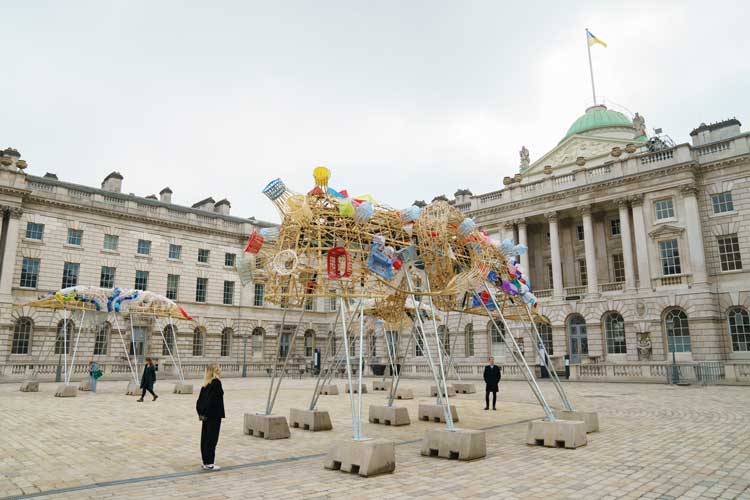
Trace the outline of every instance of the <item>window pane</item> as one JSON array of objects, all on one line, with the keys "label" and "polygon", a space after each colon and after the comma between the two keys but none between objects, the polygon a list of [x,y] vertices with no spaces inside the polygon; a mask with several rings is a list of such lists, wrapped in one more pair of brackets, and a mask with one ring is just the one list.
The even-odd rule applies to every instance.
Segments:
[{"label": "window pane", "polygon": [[194,331],[193,342],[193,356],[203,356],[203,343],[204,339],[200,328],[196,328]]},{"label": "window pane", "polygon": [[181,253],[182,247],[179,245],[174,244],[170,244],[169,249],[169,253],[168,257],[169,259],[178,260],[181,258]]},{"label": "window pane", "polygon": [[230,267],[234,267],[236,263],[236,254],[232,253],[226,253],[225,256],[225,266]]},{"label": "window pane", "polygon": [[27,223],[26,236],[27,239],[38,240],[42,240],[44,231],[44,224],[39,224],[31,222]]},{"label": "window pane", "polygon": [[607,352],[610,354],[626,354],[626,344],[624,322],[621,315],[614,313],[609,313],[605,318],[605,334],[607,346]]},{"label": "window pane", "polygon": [[169,274],[167,280],[167,284],[166,297],[171,300],[177,300],[178,294],[179,282],[180,276],[178,275]]},{"label": "window pane", "polygon": [[40,259],[23,257],[23,259],[20,283],[20,287],[37,288],[40,263]]},{"label": "window pane", "polygon": [[80,263],[75,263],[65,262],[63,272],[62,288],[66,288],[70,287],[77,286],[80,268]]},{"label": "window pane", "polygon": [[138,290],[147,290],[148,285],[149,271],[136,271],[135,284],[134,288]]},{"label": "window pane", "polygon": [[465,354],[467,357],[474,356],[474,341],[473,324],[467,324],[464,331],[465,337]]},{"label": "window pane", "polygon": [[171,325],[167,325],[163,331],[164,338],[162,340],[162,355],[170,355],[175,356],[175,339],[174,330]]},{"label": "window pane", "polygon": [[736,352],[750,352],[750,315],[745,308],[736,307],[729,310],[728,315],[729,327],[732,346],[732,350]]},{"label": "window pane", "polygon": [[655,202],[656,214],[656,219],[665,219],[674,217],[674,212],[672,199],[668,199],[666,200],[660,200]]},{"label": "window pane", "polygon": [[578,264],[579,278],[581,286],[587,286],[588,283],[586,263],[585,259],[578,260]]},{"label": "window pane", "polygon": [[733,233],[733,235],[722,236],[718,237],[718,244],[721,267],[721,271],[741,270],[742,266],[739,243],[737,235]]},{"label": "window pane", "polygon": [[16,322],[15,321],[11,352],[13,354],[30,354],[30,344],[33,327],[33,324],[30,318],[20,318]]},{"label": "window pane", "polygon": [[111,326],[110,328],[110,323],[106,322],[98,327],[95,339],[94,351],[94,355],[106,355],[108,352],[108,342]]},{"label": "window pane", "polygon": [[621,232],[620,219],[618,218],[616,219],[611,219],[610,222],[610,232],[611,236],[617,236],[621,234]]},{"label": "window pane", "polygon": [[230,328],[225,328],[222,332],[221,345],[221,349],[220,356],[230,356],[231,338],[233,332]]},{"label": "window pane", "polygon": [[691,344],[688,325],[688,319],[683,310],[670,310],[665,317],[665,328],[667,333],[668,347],[668,352],[691,352]]},{"label": "window pane", "polygon": [[577,237],[578,241],[583,241],[585,237],[584,226],[582,225],[577,225],[576,228]]},{"label": "window pane", "polygon": [[198,262],[203,263],[208,263],[209,259],[209,250],[207,249],[199,249],[198,252]]},{"label": "window pane", "polygon": [[105,288],[114,288],[115,276],[116,268],[107,266],[102,266],[100,276],[100,287]]},{"label": "window pane", "polygon": [[234,281],[224,281],[223,302],[226,305],[232,305],[233,303],[235,283]]},{"label": "window pane", "polygon": [[673,275],[681,273],[681,267],[677,240],[659,241],[660,257],[662,268],[663,275]]},{"label": "window pane", "polygon": [[82,241],[83,231],[75,229],[68,229],[68,236],[67,243],[70,245],[74,245],[78,246],[82,245]]},{"label": "window pane", "polygon": [[150,255],[151,245],[151,241],[143,240],[138,240],[137,253],[141,255]]},{"label": "window pane", "polygon": [[261,307],[264,303],[264,285],[260,283],[256,283],[254,286],[254,306]]},{"label": "window pane", "polygon": [[724,192],[712,196],[712,202],[713,212],[717,214],[720,213],[729,212],[734,210],[733,204],[732,193],[730,192]]},{"label": "window pane", "polygon": [[104,249],[111,250],[117,250],[119,245],[119,235],[106,234],[104,237],[104,241],[103,245]]},{"label": "window pane", "polygon": [[196,283],[196,302],[205,302],[206,300],[207,286],[208,282],[208,278],[197,278]]},{"label": "window pane", "polygon": [[625,282],[624,261],[623,254],[614,254],[612,257],[613,262],[613,266],[614,282]]},{"label": "window pane", "polygon": [[545,349],[548,355],[554,354],[553,347],[552,332],[551,325],[544,323],[537,323],[537,327]]}]

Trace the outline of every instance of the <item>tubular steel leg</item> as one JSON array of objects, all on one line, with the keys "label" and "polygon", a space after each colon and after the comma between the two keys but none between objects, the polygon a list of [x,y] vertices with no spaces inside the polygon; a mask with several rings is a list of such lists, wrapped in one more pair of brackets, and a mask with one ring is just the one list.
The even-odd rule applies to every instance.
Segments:
[{"label": "tubular steel leg", "polygon": [[[453,425],[452,415],[449,408],[447,389],[445,391],[445,397],[443,398],[440,391],[441,386],[429,347],[424,329],[424,326],[419,309],[419,303],[416,298],[410,276],[409,270],[406,270],[405,275],[411,296],[416,308],[416,317],[419,323],[418,333],[421,337],[423,341],[425,349],[436,386],[437,391],[437,403],[443,405],[444,416],[446,420],[446,424],[449,431],[454,430]],[[432,305],[432,300],[430,306],[434,317],[434,309]],[[435,335],[439,342],[437,334],[437,329],[435,329]],[[440,356],[439,349],[437,355]],[[442,368],[442,360],[441,365]]]},{"label": "tubular steel leg", "polygon": [[174,349],[176,358],[179,365],[179,371],[182,383],[185,383],[184,373],[182,368],[180,355],[179,355],[177,331],[173,324],[172,317],[169,315],[168,319],[170,327],[174,340]]},{"label": "tubular steel leg", "polygon": [[67,345],[68,329],[67,312],[67,308],[64,308],[63,341],[64,363],[64,377],[63,379],[66,386],[67,384],[68,377],[67,372]]},{"label": "tubular steel leg", "polygon": [[[543,409],[549,421],[555,421],[556,419],[541,390],[535,380],[531,371],[521,353],[520,349],[513,336],[512,331],[506,321],[493,294],[485,282],[484,287],[487,290],[500,319],[509,335],[512,347],[512,352],[514,360],[521,370]],[[492,314],[485,304],[476,292],[474,292],[477,299],[483,306],[494,326],[507,345],[503,331],[498,325]]]},{"label": "tubular steel leg", "polygon": [[[398,346],[400,339],[398,340],[394,349],[395,355],[395,360],[396,370],[394,373],[394,377],[393,382],[389,396],[388,405],[390,408],[393,404],[394,399],[397,393],[398,386],[400,382],[400,371],[398,368]],[[414,338],[414,332],[415,326],[412,322],[411,333],[408,339],[406,348],[404,352],[408,353],[411,343]],[[399,331],[399,337],[400,335],[400,329]]]},{"label": "tubular steel leg", "polygon": [[[277,371],[279,362],[278,361],[278,354],[276,354],[273,369],[271,375],[271,379],[269,387],[267,398],[266,411],[266,415],[270,415],[269,409]],[[277,334],[276,352],[278,353],[281,343],[281,339],[283,335],[285,323],[285,319],[289,308],[284,308],[284,311],[282,315],[282,319],[278,335]]]},{"label": "tubular steel leg", "polygon": [[314,410],[317,403],[317,397],[318,397],[323,377],[324,367],[328,357],[332,346],[332,340],[335,336],[335,326],[338,322],[338,319],[341,312],[339,308],[334,323],[334,327],[330,330],[328,335],[326,351],[320,361],[320,369],[316,379],[316,383],[309,407],[310,412]]},{"label": "tubular steel leg", "polygon": [[71,358],[70,369],[67,373],[69,378],[65,381],[66,385],[70,383],[70,379],[72,375],[74,368],[74,363],[78,347],[79,340],[85,318],[86,309],[83,309],[82,314],[81,321],[79,325],[79,329],[76,337],[75,344],[73,349]]},{"label": "tubular steel leg", "polygon": [[462,378],[458,370],[453,367],[454,363],[455,357],[455,346],[460,333],[460,328],[464,313],[461,311],[456,331],[455,337],[448,360],[448,366],[446,370],[446,374],[447,376],[452,368],[453,368],[457,378],[461,382]]},{"label": "tubular steel leg", "polygon": [[[175,359],[163,333],[163,329],[159,329],[159,331],[163,340],[164,344],[167,349],[168,353],[177,373],[178,379],[184,384],[184,378],[182,374],[181,367],[179,367]],[[156,316],[153,316],[154,322],[156,324]],[[175,338],[174,331],[172,329],[173,338]],[[175,341],[176,344],[176,338]]]},{"label": "tubular steel leg", "polygon": [[[321,387],[330,384],[332,381],[336,371],[344,358],[337,358],[335,353],[332,354],[330,365],[326,369],[326,373],[321,383]],[[361,303],[358,304],[358,305],[349,317],[349,323],[351,324]],[[320,395],[320,389],[316,398],[315,399],[315,404],[316,406]],[[344,345],[344,349],[350,349],[350,347],[345,340]],[[335,340],[335,327],[333,333],[333,340]],[[343,315],[347,314],[344,310]],[[344,316],[341,318],[345,320]],[[337,319],[338,321],[338,314]]]},{"label": "tubular steel leg", "polygon": [[[351,363],[349,353],[348,339],[345,314],[342,314],[342,324],[345,348],[345,354],[347,374],[352,417],[352,426],[355,440],[360,440],[361,436],[359,432],[358,417],[356,414],[355,403],[353,393],[353,389],[351,367]],[[342,310],[345,306],[343,298],[339,297],[340,303]],[[360,301],[359,300],[361,306],[361,299]]]},{"label": "tubular steel leg", "polygon": [[[448,390],[447,389],[446,373],[444,369],[443,357],[440,352],[441,346],[441,340],[439,336],[433,300],[431,294],[429,297],[430,302],[431,316],[433,325],[435,338],[438,348],[438,357],[440,373],[440,376],[445,394],[445,408],[448,426],[448,430],[454,430],[453,426],[452,415],[450,411]],[[428,292],[431,292],[429,277],[425,275]]]},{"label": "tubular steel leg", "polygon": [[364,368],[364,311],[360,309],[360,323],[359,346],[359,357],[358,380],[358,418],[357,422],[358,428],[358,433],[361,439],[362,429],[362,380]]},{"label": "tubular steel leg", "polygon": [[129,314],[128,318],[129,318],[131,333],[131,339],[133,354],[133,360],[135,368],[135,372],[138,373],[137,353],[135,345],[134,334],[134,327],[132,319],[132,314]]},{"label": "tubular steel leg", "polygon": [[[272,400],[267,408],[266,415],[271,415],[279,389],[283,380],[288,362],[292,354],[295,342],[300,326],[305,314],[305,309],[303,308],[293,334],[290,340],[289,349],[285,358],[281,371],[278,378],[276,387],[274,391]],[[279,334],[283,336],[283,329]]]},{"label": "tubular steel leg", "polygon": [[119,324],[117,320],[116,313],[112,313],[112,318],[119,335],[128,364],[135,383],[137,385],[139,381],[137,373],[135,372],[131,363],[130,358]]}]

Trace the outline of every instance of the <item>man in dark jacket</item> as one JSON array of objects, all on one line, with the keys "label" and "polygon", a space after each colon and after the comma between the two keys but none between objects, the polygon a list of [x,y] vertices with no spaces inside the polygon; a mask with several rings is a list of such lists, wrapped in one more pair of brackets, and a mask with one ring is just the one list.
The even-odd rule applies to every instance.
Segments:
[{"label": "man in dark jacket", "polygon": [[159,397],[153,392],[153,387],[156,380],[156,370],[154,366],[153,360],[150,358],[146,358],[146,364],[141,378],[141,382],[140,386],[142,390],[141,398],[136,401],[143,402],[147,390],[153,397],[153,402]]},{"label": "man in dark jacket", "polygon": [[496,405],[497,393],[499,389],[498,385],[501,379],[501,372],[498,366],[494,365],[494,357],[489,357],[489,365],[484,368],[484,380],[486,384],[486,393],[485,397],[486,405],[485,410],[489,410],[489,396],[491,392],[493,396],[492,409],[496,411]]}]

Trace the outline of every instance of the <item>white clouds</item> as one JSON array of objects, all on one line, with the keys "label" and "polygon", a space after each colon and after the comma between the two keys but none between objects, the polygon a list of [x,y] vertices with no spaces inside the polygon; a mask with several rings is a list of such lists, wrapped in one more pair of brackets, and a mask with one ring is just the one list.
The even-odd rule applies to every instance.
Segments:
[{"label": "white clouds", "polygon": [[465,187],[477,193],[499,188],[503,176],[515,173],[520,145],[527,145],[534,160],[556,144],[590,98],[583,30],[587,26],[610,46],[593,48],[598,93],[645,115],[649,126],[660,126],[681,141],[696,124],[746,112],[750,72],[743,56],[745,4],[715,1],[709,10],[700,2],[591,2],[570,7],[554,2],[527,2],[521,7],[495,2],[331,2],[221,3],[221,8],[206,3],[36,3],[6,9],[0,41],[6,48],[0,91],[5,95],[0,131],[5,145],[17,147],[29,161],[31,173],[55,172],[63,179],[94,185],[115,168],[125,175],[125,190],[147,196],[170,184],[176,201],[188,205],[208,195],[229,198],[237,215],[273,218],[276,212],[259,191],[271,177],[281,176],[293,190],[309,189],[312,167],[323,163],[333,170],[333,183],[398,206]]}]

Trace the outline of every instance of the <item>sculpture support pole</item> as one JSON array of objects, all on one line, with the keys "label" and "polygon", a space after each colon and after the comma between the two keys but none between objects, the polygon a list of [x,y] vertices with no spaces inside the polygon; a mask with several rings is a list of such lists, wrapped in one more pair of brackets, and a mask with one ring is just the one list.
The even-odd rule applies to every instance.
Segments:
[{"label": "sculpture support pole", "polygon": [[[271,415],[280,386],[283,380],[288,362],[292,354],[295,342],[300,326],[305,314],[305,309],[303,308],[296,326],[289,343],[289,349],[286,354],[283,366],[282,366],[271,401],[266,411],[266,415]],[[283,336],[283,329],[279,334]],[[281,342],[281,337],[279,337],[279,338]]]},{"label": "sculpture support pole", "polygon": [[[433,300],[432,295],[429,296],[430,303],[431,315],[436,343],[438,347],[438,359],[440,372],[440,376],[445,394],[445,410],[447,418],[446,419],[448,430],[454,430],[452,416],[450,409],[446,377],[446,373],[444,369],[443,357],[440,353],[441,340],[439,336]],[[425,274],[427,289],[428,293],[431,293],[431,289],[430,285],[429,276]],[[439,388],[438,384],[438,392],[440,392]]]},{"label": "sculpture support pole", "polygon": [[74,362],[77,352],[80,335],[82,330],[85,317],[86,310],[84,309],[82,313],[81,321],[79,325],[79,329],[76,338],[74,347],[72,353],[70,366],[70,370],[67,371],[67,379],[65,382],[66,385],[70,383],[70,379],[72,375],[74,368]]},{"label": "sculpture support pole", "polygon": [[132,366],[125,342],[117,318],[116,313],[112,313],[112,318],[119,335],[123,347],[124,353],[128,362],[129,367],[133,376],[134,382],[136,384],[138,384],[138,377]]},{"label": "sculpture support pole", "polygon": [[185,381],[184,375],[181,364],[181,359],[179,354],[178,345],[178,341],[176,328],[174,326],[171,315],[168,319],[170,327],[174,341],[174,349],[177,361],[179,365],[179,374],[181,382],[184,383]]},{"label": "sculpture support pole", "polygon": [[333,328],[329,332],[327,346],[324,355],[320,361],[320,369],[316,379],[316,383],[309,407],[310,412],[314,410],[316,406],[323,377],[325,363],[329,356],[329,352],[332,347],[332,343],[335,336],[335,331],[338,320],[342,310],[339,308],[333,324]]},{"label": "sculpture support pole", "polygon": [[63,379],[65,384],[67,384],[68,377],[67,362],[67,348],[68,326],[68,322],[67,309],[65,306],[64,311],[63,345],[64,363],[64,377]]},{"label": "sculpture support pole", "polygon": [[[393,382],[389,396],[388,405],[389,407],[393,405],[394,398],[396,397],[397,392],[400,381],[400,371],[398,368],[398,340],[394,349],[395,355],[396,375]],[[414,338],[415,332],[414,334],[415,326],[412,322],[411,333],[408,340],[406,348],[404,352],[408,353],[411,343]],[[399,332],[400,335],[400,329]]]},{"label": "sculpture support pole", "polygon": [[359,315],[360,315],[359,349],[358,387],[358,416],[357,420],[358,432],[361,440],[362,428],[362,382],[364,367],[364,311],[360,309]]},{"label": "sculpture support pole", "polygon": [[[353,389],[351,367],[351,363],[349,354],[349,350],[347,330],[345,314],[342,314],[342,324],[345,348],[345,354],[347,374],[352,417],[352,426],[355,440],[360,440],[361,436],[359,432],[358,417],[356,414],[355,403],[353,393]],[[341,309],[345,307],[344,299],[340,297],[339,299]],[[361,304],[361,298],[360,300],[360,306]]]},{"label": "sculpture support pole", "polygon": [[[173,355],[162,329],[158,329],[162,338],[168,353],[177,373],[178,379],[184,384],[184,377],[182,376],[181,367],[178,366],[176,361]],[[156,317],[154,314],[153,319],[156,324]],[[175,337],[173,328],[172,330],[173,339]]]},{"label": "sculpture support pole", "polygon": [[128,317],[130,323],[131,335],[131,339],[133,354],[133,360],[136,374],[138,372],[137,353],[135,345],[134,332],[134,327],[132,319],[132,314],[129,314]]}]

